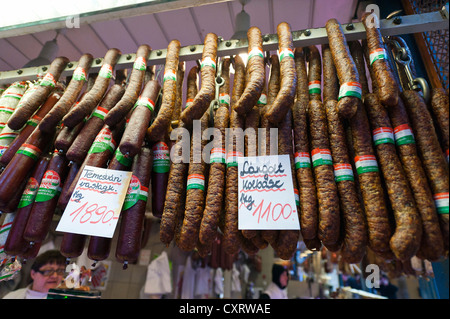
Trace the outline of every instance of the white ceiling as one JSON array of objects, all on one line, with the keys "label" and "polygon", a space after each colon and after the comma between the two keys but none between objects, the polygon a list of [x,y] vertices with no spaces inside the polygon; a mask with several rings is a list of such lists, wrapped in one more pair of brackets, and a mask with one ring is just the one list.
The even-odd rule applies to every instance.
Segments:
[{"label": "white ceiling", "polygon": [[[95,57],[103,57],[107,50],[111,48],[119,48],[123,54],[134,53],[140,44],[149,44],[153,50],[166,49],[169,42],[174,39],[178,39],[183,47],[191,45],[202,44],[206,34],[212,32],[226,40],[231,39],[234,32],[235,17],[242,9],[241,3],[237,0],[197,0],[194,6],[180,9],[144,14],[137,12],[130,12],[128,16],[117,17],[117,14],[112,14],[103,21],[89,23],[78,28],[69,28],[57,36],[58,49],[57,56],[65,56],[72,61],[77,61],[83,53],[90,53]],[[251,17],[250,25],[259,27],[263,34],[274,34],[279,23],[284,21],[289,23],[293,31],[307,29],[323,27],[328,19],[335,18],[343,24],[352,22],[358,0],[251,0],[245,6],[245,10]],[[36,58],[45,42],[54,39],[57,33],[55,29],[15,36],[5,37],[0,33],[0,71],[20,69],[29,61]],[[46,1],[41,1],[41,5],[45,5]]]}]

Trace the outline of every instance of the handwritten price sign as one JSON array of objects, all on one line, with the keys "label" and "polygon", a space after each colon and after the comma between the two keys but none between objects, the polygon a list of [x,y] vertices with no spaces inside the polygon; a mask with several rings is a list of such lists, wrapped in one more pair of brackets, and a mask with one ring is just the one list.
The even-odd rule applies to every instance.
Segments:
[{"label": "handwritten price sign", "polygon": [[113,170],[100,168],[89,166],[85,166],[76,185],[69,202],[64,212],[56,229],[58,231],[112,238],[114,233],[131,178],[132,174],[131,172]]},{"label": "handwritten price sign", "polygon": [[293,186],[290,160],[289,155],[273,155],[271,156],[243,157],[238,157],[238,164],[239,178],[238,182],[239,190],[239,202],[238,225],[238,229],[300,229],[298,215]]}]

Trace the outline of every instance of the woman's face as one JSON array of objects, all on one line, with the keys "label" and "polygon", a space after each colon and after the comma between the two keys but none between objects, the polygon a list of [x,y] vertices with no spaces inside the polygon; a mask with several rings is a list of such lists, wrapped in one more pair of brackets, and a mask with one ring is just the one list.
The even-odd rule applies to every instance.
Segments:
[{"label": "woman's face", "polygon": [[31,270],[31,277],[33,280],[33,284],[32,289],[35,291],[44,292],[48,292],[49,289],[58,287],[62,281],[65,273],[65,268],[63,265],[51,264],[47,264],[43,266],[37,271]]},{"label": "woman's face", "polygon": [[287,271],[285,271],[280,275],[280,279],[279,280],[282,287],[286,287],[288,283],[288,275]]}]

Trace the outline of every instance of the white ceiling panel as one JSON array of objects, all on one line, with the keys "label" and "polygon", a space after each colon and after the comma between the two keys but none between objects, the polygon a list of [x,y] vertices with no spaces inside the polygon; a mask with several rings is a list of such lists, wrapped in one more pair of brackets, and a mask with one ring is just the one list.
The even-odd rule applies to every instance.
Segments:
[{"label": "white ceiling panel", "polygon": [[[72,28],[64,28],[57,38],[59,49],[56,55],[68,57],[72,61],[77,61],[83,53],[89,53],[96,57],[103,57],[109,48],[119,48],[123,54],[134,53],[140,44],[149,44],[153,50],[166,49],[171,39],[178,39],[183,47],[203,43],[204,38],[207,33],[212,32],[226,40],[231,39],[234,33],[235,17],[243,8],[240,0],[178,0],[167,1],[166,6],[158,6],[156,12],[148,12],[149,8],[135,9],[124,12],[111,12],[108,20],[102,17],[95,21]],[[336,18],[342,23],[350,23],[354,13],[357,0],[247,0],[244,9],[250,16],[250,25],[259,27],[263,34],[276,34],[276,26],[281,22],[289,22],[293,31],[311,28],[323,27],[328,19]],[[36,32],[18,36],[5,37],[0,29],[0,71],[5,71],[19,69],[30,60],[36,58],[46,41],[50,41],[55,37],[57,28],[50,30],[42,31],[42,26],[36,26]],[[193,4],[187,8],[179,4]],[[44,5],[49,5],[49,1],[43,1]],[[187,65],[187,71],[194,64]],[[171,10],[172,6],[176,9]]]}]

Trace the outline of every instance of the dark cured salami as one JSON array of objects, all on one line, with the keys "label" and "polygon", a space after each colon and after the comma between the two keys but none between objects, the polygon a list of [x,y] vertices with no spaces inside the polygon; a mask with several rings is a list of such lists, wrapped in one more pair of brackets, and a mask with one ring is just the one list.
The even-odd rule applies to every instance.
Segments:
[{"label": "dark cured salami", "polygon": [[201,118],[208,108],[214,97],[215,89],[216,62],[217,56],[218,36],[213,33],[209,33],[205,36],[201,66],[201,86],[190,107],[184,109],[179,118],[189,127],[192,125],[192,121]]},{"label": "dark cured salami", "polygon": [[377,94],[382,104],[386,106],[395,106],[398,101],[398,85],[390,66],[389,57],[382,38],[379,27],[379,21],[377,15],[374,13],[365,13],[361,20],[366,30],[367,44],[369,52],[369,63],[374,72],[375,78],[372,78],[378,88]]},{"label": "dark cured salami", "polygon": [[225,142],[226,130],[229,126],[229,106],[226,99],[223,99],[227,94],[229,98],[230,81],[229,76],[230,58],[222,60],[222,76],[224,83],[220,88],[221,97],[222,97],[219,108],[215,111],[214,118],[214,127],[220,131],[220,136],[214,136],[214,146],[211,151],[208,186],[206,196],[202,220],[200,225],[199,238],[200,242],[207,246],[211,246],[217,235],[217,231],[219,223],[219,219],[223,209],[224,204],[225,174],[226,169],[225,156],[225,151],[226,147]]},{"label": "dark cured salami", "polygon": [[328,100],[324,105],[326,110],[330,143],[336,182],[338,190],[342,214],[343,230],[343,242],[341,250],[342,257],[349,263],[357,263],[361,261],[366,251],[367,237],[367,233],[364,212],[358,196],[353,174],[353,168],[351,164],[344,126],[337,113],[336,106],[337,100]]},{"label": "dark cured salami", "polygon": [[429,181],[435,202],[436,208],[439,215],[441,226],[443,230],[445,249],[448,250],[449,209],[447,205],[443,205],[448,197],[449,187],[449,179],[448,166],[439,143],[433,122],[431,116],[423,99],[418,92],[411,90],[403,91],[400,97],[404,100],[406,108],[410,116],[413,131],[419,153],[422,159],[423,166]]},{"label": "dark cured salami", "polygon": [[[436,211],[432,193],[420,157],[419,157],[407,112],[401,98],[400,98],[397,105],[388,108],[389,117],[394,128],[395,140],[399,156],[414,196],[417,208],[420,213],[423,226],[422,242],[417,255],[420,258],[436,261],[444,254],[444,242],[439,223],[439,217]],[[445,232],[445,226],[442,231]]]},{"label": "dark cured salami", "polygon": [[315,99],[322,100],[321,87],[322,69],[322,65],[320,53],[316,46],[310,46],[307,48],[308,74],[308,86],[310,99]]},{"label": "dark cured salami", "polygon": [[[184,251],[189,251],[194,249],[199,239],[199,231],[205,205],[205,201],[207,185],[208,167],[204,161],[202,155],[203,149],[206,144],[207,140],[203,140],[200,136],[192,136],[191,143],[191,153],[187,179],[185,211],[184,217],[179,236],[177,239],[177,246]],[[200,132],[202,136],[204,131],[208,128],[209,118],[209,112],[205,112],[204,116],[201,119],[201,128]]]},{"label": "dark cured salami", "polygon": [[49,156],[42,156],[35,168],[25,188],[20,201],[10,230],[4,246],[4,250],[8,255],[15,256],[22,256],[29,248],[29,242],[23,238],[23,233],[32,209],[34,200],[36,196],[37,190],[47,168],[50,158]]},{"label": "dark cured salami", "polygon": [[154,109],[161,87],[157,80],[149,80],[146,84],[139,98],[134,107],[131,115],[126,127],[119,146],[120,151],[124,154],[131,157],[135,156],[139,151],[144,141],[146,132],[153,115]]},{"label": "dark cured salami", "polygon": [[297,80],[297,74],[296,74],[293,48],[292,35],[290,27],[288,23],[282,22],[277,27],[278,40],[279,44],[280,72],[280,89],[275,100],[265,114],[267,118],[271,123],[276,124],[282,120],[283,120],[287,112],[290,108],[295,99]]},{"label": "dark cured salami", "polygon": [[163,93],[161,105],[160,109],[151,125],[147,130],[147,138],[150,143],[152,143],[164,140],[169,130],[175,106],[177,94],[177,82],[176,78],[179,62],[180,41],[176,40],[172,40],[169,44],[167,50],[167,54],[164,72],[163,87],[162,91]]},{"label": "dark cured salami", "polygon": [[132,167],[133,177],[130,183],[129,200],[125,199],[124,207],[121,213],[121,218],[118,238],[118,242],[115,255],[118,260],[124,263],[124,268],[129,263],[135,263],[138,259],[139,253],[141,248],[141,244],[148,192],[150,181],[152,161],[152,154],[151,149],[147,147],[143,147],[140,153],[135,156]]},{"label": "dark cured salami", "polygon": [[136,52],[136,56],[125,92],[119,101],[113,106],[104,119],[106,124],[112,127],[118,123],[124,118],[134,105],[138,98],[141,91],[144,80],[145,73],[147,65],[147,60],[151,52],[151,48],[148,45],[144,44],[139,46]]},{"label": "dark cured salami", "polygon": [[338,101],[338,114],[344,118],[351,118],[356,112],[358,102],[361,98],[361,87],[359,81],[359,76],[354,62],[349,50],[346,39],[340,24],[336,19],[331,19],[327,21],[326,26],[327,35],[329,40],[329,46],[340,83],[340,87]]},{"label": "dark cured salami", "polygon": [[[66,157],[71,161],[78,163],[82,163],[88,152],[95,138],[104,125],[104,117],[123,95],[124,93],[124,88],[116,83],[108,91],[105,96],[97,107],[92,113],[90,117],[84,125],[80,132],[75,139],[66,153]],[[79,106],[75,106],[76,109]]]},{"label": "dark cured salami", "polygon": [[366,108],[372,129],[374,142],[379,161],[395,218],[395,230],[390,240],[390,246],[397,259],[404,261],[413,257],[419,248],[422,234],[422,222],[406,177],[401,163],[396,152],[393,130],[388,116],[384,107],[378,99],[377,95],[370,93],[364,97]]},{"label": "dark cured salami", "polygon": [[30,174],[34,168],[41,154],[43,154],[51,143],[55,134],[45,133],[37,129],[36,128],[15,154],[9,163],[0,175],[0,206],[5,205],[15,196],[16,192],[20,192],[21,195]]},{"label": "dark cured salami", "polygon": [[392,235],[392,230],[390,225],[389,216],[384,196],[378,164],[375,155],[373,147],[369,123],[363,104],[360,102],[356,113],[353,118],[349,121],[352,138],[352,147],[354,151],[355,158],[354,160],[357,171],[358,179],[365,208],[368,236],[368,246],[378,255],[387,258],[392,258],[393,254],[389,245],[389,241]]},{"label": "dark cured salami", "polygon": [[60,100],[56,104],[43,118],[39,124],[40,130],[47,132],[56,127],[64,116],[70,109],[76,101],[87,79],[87,75],[93,61],[93,56],[88,53],[82,55],[78,62],[77,68],[73,71],[72,77]]},{"label": "dark cured salami", "polygon": [[48,234],[61,190],[68,171],[68,162],[65,156],[57,151],[55,151],[49,163],[46,171],[42,179],[34,201],[33,206],[28,219],[26,227],[24,230],[23,237],[31,243],[42,243]]},{"label": "dark cured salami", "polygon": [[235,109],[238,114],[244,115],[250,111],[256,104],[263,90],[265,80],[264,63],[264,55],[262,49],[262,40],[261,31],[256,27],[252,27],[247,31],[248,43],[248,55],[247,69],[248,79],[246,83],[246,88],[235,105]]},{"label": "dark cured salami", "polygon": [[227,165],[226,172],[225,197],[225,212],[223,230],[223,247],[228,254],[233,254],[239,251],[240,245],[240,236],[242,236],[238,228],[238,204],[239,200],[238,187],[238,176],[237,157],[244,155],[244,137],[239,132],[244,129],[244,117],[240,116],[234,111],[233,107],[241,95],[245,88],[245,65],[238,54],[235,58],[235,71],[231,102],[230,121],[229,126],[231,130],[235,129],[234,134],[230,135],[226,149],[226,161]]},{"label": "dark cured salami", "polygon": [[60,86],[56,86],[58,87],[50,94],[45,102],[27,122],[23,127],[18,135],[9,145],[8,149],[6,150],[0,158],[0,165],[6,166],[18,150],[26,140],[36,128],[44,116],[51,110],[61,97],[63,90]]},{"label": "dark cured salami", "polygon": [[327,100],[338,100],[339,94],[339,81],[330,48],[328,44],[322,44],[322,54],[323,76],[323,101],[325,104]]},{"label": "dark cured salami", "polygon": [[300,213],[300,227],[303,240],[310,240],[317,238],[318,224],[317,198],[314,178],[311,166],[309,137],[308,128],[308,109],[309,99],[307,73],[306,69],[304,53],[301,48],[296,48],[295,55],[298,83],[296,100],[292,107],[295,162],[295,166],[297,181],[299,189]]},{"label": "dark cured salami", "polygon": [[63,124],[71,128],[75,126],[85,119],[94,109],[99,104],[107,90],[111,81],[113,75],[113,71],[118,60],[121,54],[120,50],[114,48],[107,51],[103,60],[103,64],[100,70],[92,88],[86,93],[76,107],[72,108],[62,119]]},{"label": "dark cured salami", "polygon": [[8,120],[7,125],[14,130],[18,130],[22,128],[24,124],[28,121],[35,112],[45,101],[55,87],[60,76],[65,67],[69,63],[69,59],[65,57],[57,57],[50,65],[48,72],[40,82],[34,92],[29,95],[22,101],[20,101],[21,106],[17,108]]},{"label": "dark cured salami", "polygon": [[[188,166],[187,162],[182,161],[183,151],[182,145],[184,136],[180,134],[171,150],[172,154],[180,159],[179,161],[171,161],[170,171],[163,212],[160,225],[160,238],[161,242],[167,245],[174,239],[179,223],[183,220],[185,200]],[[197,83],[198,79],[198,66],[193,66],[188,74],[187,80],[186,107],[188,107],[196,95],[198,91]],[[178,129],[185,130],[185,124],[181,120],[178,125]]]},{"label": "dark cured salami", "polygon": [[448,164],[449,160],[449,126],[450,128],[449,119],[449,97],[443,88],[436,88],[432,90],[431,106],[431,110],[436,120],[436,127],[439,133],[442,148],[446,156],[447,162]]},{"label": "dark cured salami", "polygon": [[315,181],[318,203],[319,220],[318,229],[318,237],[321,241],[323,245],[331,251],[335,251],[340,247],[336,247],[340,236],[340,207],[337,187],[334,178],[334,173],[333,169],[326,115],[324,107],[321,101],[315,100],[310,100],[308,112],[310,123],[309,128],[311,148],[312,162],[315,177]]}]

